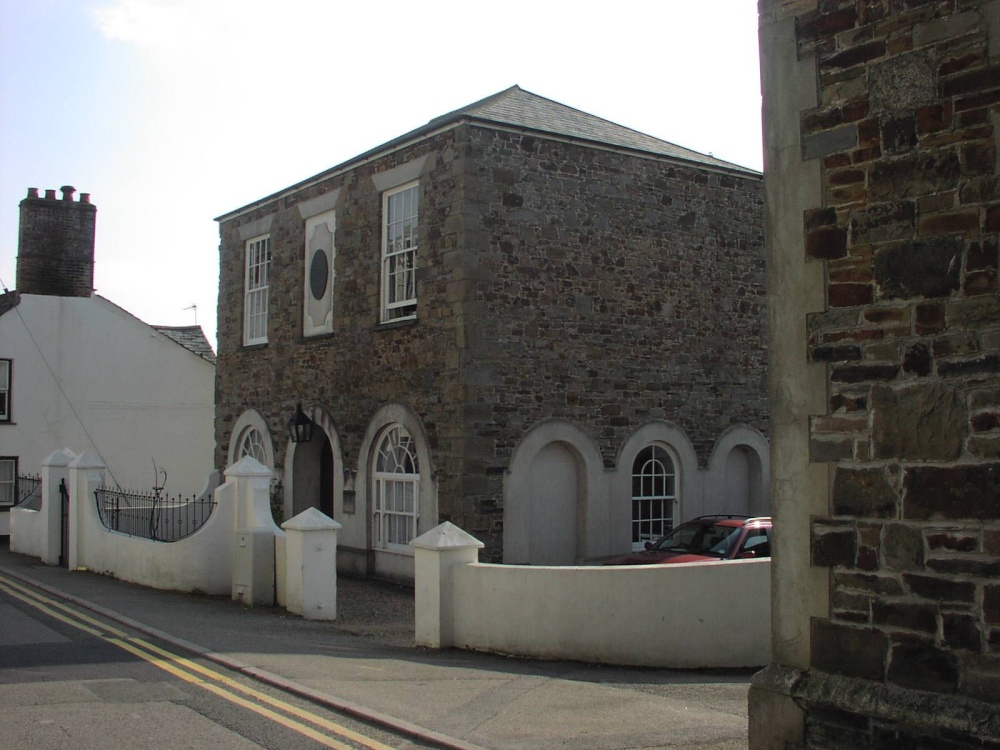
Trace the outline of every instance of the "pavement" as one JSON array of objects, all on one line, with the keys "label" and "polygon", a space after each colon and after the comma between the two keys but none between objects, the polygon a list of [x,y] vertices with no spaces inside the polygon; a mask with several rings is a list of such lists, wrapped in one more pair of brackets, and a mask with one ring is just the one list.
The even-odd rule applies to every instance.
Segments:
[{"label": "pavement", "polygon": [[413,589],[377,582],[338,578],[338,619],[331,622],[309,621],[277,608],[249,607],[226,598],[155,590],[96,574],[43,565],[40,560],[11,552],[5,542],[0,544],[0,571],[95,612],[262,681],[368,721],[451,750],[537,750],[555,748],[582,750],[744,750],[747,746],[747,694],[753,670],[678,670],[631,668],[560,661],[540,661],[451,649],[439,650],[416,647],[413,638]]}]

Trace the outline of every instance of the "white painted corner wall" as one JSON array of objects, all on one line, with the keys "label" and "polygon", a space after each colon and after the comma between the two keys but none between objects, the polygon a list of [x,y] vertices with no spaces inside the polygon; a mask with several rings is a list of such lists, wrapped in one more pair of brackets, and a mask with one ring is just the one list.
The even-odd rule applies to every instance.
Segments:
[{"label": "white painted corner wall", "polygon": [[468,561],[476,552],[427,543],[434,531],[412,542],[416,549],[416,637],[418,644],[436,647],[454,647],[545,659],[565,659],[608,664],[679,668],[725,668],[762,666],[770,662],[770,560],[748,560],[656,566],[530,566],[483,564]]}]

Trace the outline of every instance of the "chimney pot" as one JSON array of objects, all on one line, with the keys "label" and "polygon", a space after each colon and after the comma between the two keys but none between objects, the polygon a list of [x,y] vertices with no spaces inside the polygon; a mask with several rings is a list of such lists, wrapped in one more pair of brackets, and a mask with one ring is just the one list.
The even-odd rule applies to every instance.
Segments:
[{"label": "chimney pot", "polygon": [[93,293],[94,250],[96,207],[90,203],[90,194],[82,194],[79,204],[73,200],[75,188],[71,186],[62,186],[63,200],[56,200],[56,190],[45,190],[45,202],[37,200],[39,190],[32,188],[28,190],[28,198],[21,200],[16,279],[16,289],[23,294],[69,297],[90,297]]}]

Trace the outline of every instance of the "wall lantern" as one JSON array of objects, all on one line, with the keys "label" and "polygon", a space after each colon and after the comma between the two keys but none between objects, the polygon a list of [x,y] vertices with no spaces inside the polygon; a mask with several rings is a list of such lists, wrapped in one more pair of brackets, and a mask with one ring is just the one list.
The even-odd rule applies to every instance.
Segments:
[{"label": "wall lantern", "polygon": [[304,412],[302,408],[301,402],[298,402],[294,416],[288,421],[288,432],[290,440],[294,443],[300,443],[309,442],[313,436],[314,423]]}]

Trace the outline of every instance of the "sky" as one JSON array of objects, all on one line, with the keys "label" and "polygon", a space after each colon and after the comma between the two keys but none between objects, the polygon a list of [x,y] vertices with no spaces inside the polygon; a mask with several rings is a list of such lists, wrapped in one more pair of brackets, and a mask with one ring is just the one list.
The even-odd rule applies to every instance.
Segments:
[{"label": "sky", "polygon": [[43,191],[71,184],[97,206],[95,285],[97,292],[149,324],[179,326],[199,323],[215,347],[219,234],[214,218],[343,162],[444,114],[517,84],[528,91],[662,139],[760,171],[762,160],[756,3],[751,0],[616,0],[507,0],[501,3],[447,0],[356,2],[307,0],[0,0],[0,281],[7,290],[15,288],[19,204],[31,186]]}]

